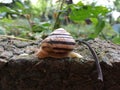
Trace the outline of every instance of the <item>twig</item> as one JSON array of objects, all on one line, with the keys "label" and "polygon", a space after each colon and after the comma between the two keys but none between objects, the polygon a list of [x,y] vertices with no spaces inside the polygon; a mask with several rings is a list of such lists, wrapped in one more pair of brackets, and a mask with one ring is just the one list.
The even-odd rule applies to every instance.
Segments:
[{"label": "twig", "polygon": [[53,30],[59,27],[56,26],[58,26],[60,14],[61,14],[62,7],[65,1],[66,0],[62,0],[62,2],[59,10],[61,10],[57,13],[59,14],[57,15],[55,23],[53,27]]},{"label": "twig", "polygon": [[77,43],[82,43],[86,45],[86,47],[87,45],[92,54],[96,64],[98,75],[98,80],[102,81],[103,83],[103,76],[101,67],[99,63],[98,57],[96,53],[91,47],[88,43],[80,40],[75,40],[79,42]]},{"label": "twig", "polygon": [[31,40],[22,38],[12,36],[4,35],[0,35],[0,37],[5,37],[15,39],[25,41],[31,41],[31,42],[35,40]]},{"label": "twig", "polygon": [[25,14],[27,15],[24,15],[26,19],[27,20],[30,27],[30,31],[32,32],[33,30],[32,29],[32,25],[31,16],[29,14]]}]

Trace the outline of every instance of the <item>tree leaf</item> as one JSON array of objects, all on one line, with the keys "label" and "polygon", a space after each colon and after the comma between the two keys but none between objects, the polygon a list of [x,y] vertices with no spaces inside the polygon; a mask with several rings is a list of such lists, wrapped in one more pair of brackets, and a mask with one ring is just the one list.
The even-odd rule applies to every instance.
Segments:
[{"label": "tree leaf", "polygon": [[73,4],[68,7],[71,9],[71,13],[69,15],[70,19],[77,22],[81,20],[85,20],[87,18],[97,18],[99,16],[104,16],[110,11],[105,7],[101,6],[97,6],[85,5],[81,3],[77,3],[79,4]]},{"label": "tree leaf", "polygon": [[1,6],[0,9],[1,14],[3,12],[14,12],[16,11],[10,8],[5,6]]},{"label": "tree leaf", "polygon": [[99,34],[103,29],[105,25],[105,21],[101,19],[99,19],[97,25],[96,24],[94,33],[90,34],[89,37],[90,38],[94,38],[98,36]]},{"label": "tree leaf", "polygon": [[115,43],[120,45],[120,37],[115,37],[112,41]]}]

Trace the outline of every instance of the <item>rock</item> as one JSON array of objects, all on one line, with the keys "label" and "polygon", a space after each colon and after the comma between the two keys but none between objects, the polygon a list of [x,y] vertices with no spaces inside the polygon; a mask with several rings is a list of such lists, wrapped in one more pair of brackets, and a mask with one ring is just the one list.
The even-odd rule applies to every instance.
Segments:
[{"label": "rock", "polygon": [[9,58],[13,56],[13,52],[11,51],[5,51],[1,53],[0,57],[3,58],[9,59]]},{"label": "rock", "polygon": [[27,46],[25,49],[25,53],[30,54],[32,54],[36,52],[38,48],[36,47],[31,46]]},{"label": "rock", "polygon": [[[75,51],[76,52],[80,53],[83,57],[83,59],[76,59],[66,58],[58,59],[52,58],[38,59],[34,54],[34,53],[38,47],[37,43],[35,43],[29,44],[32,42],[27,42],[13,39],[12,42],[8,42],[8,38],[3,40],[0,37],[0,48],[1,52],[0,57],[0,90],[120,90],[120,46],[104,40],[97,39],[88,41],[88,42],[91,46],[96,52],[99,58],[100,64],[102,69],[104,82],[102,82],[97,79],[98,77],[97,71],[93,57],[91,53],[88,48],[84,45],[77,45]],[[14,44],[18,42],[18,47]],[[24,43],[23,45],[20,43]]]},{"label": "rock", "polygon": [[25,51],[25,49],[17,48],[13,50],[13,53],[17,55],[23,54]]},{"label": "rock", "polygon": [[18,42],[14,42],[14,45],[19,48],[23,48],[31,44],[27,42],[16,41]]},{"label": "rock", "polygon": [[4,50],[3,46],[0,46],[0,53],[4,51]]}]

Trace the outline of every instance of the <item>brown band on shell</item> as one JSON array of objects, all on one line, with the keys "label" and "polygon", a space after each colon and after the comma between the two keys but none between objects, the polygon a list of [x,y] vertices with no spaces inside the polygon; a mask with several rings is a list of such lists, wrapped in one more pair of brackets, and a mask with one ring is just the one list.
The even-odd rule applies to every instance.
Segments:
[{"label": "brown band on shell", "polygon": [[50,52],[51,56],[63,55],[66,55],[68,53],[64,52],[58,52],[50,51],[49,53],[48,51],[48,55]]},{"label": "brown band on shell", "polygon": [[74,49],[64,48],[56,47],[52,49],[57,50],[63,50],[68,51],[72,51]]},{"label": "brown band on shell", "polygon": [[59,41],[48,41],[45,43],[56,44],[62,44],[71,45],[75,45],[75,42],[71,42]]},{"label": "brown band on shell", "polygon": [[[57,44],[51,43],[46,43],[49,41],[45,41],[47,42],[43,42],[41,45],[41,48],[48,51],[48,50],[52,50],[60,52],[59,51],[62,51],[63,48],[64,52],[66,49],[66,51],[71,50],[73,50],[75,46],[76,45],[71,45],[58,43]],[[60,50],[60,49],[61,49],[62,50]],[[59,50],[58,50],[58,49],[59,49]]]},{"label": "brown band on shell", "polygon": [[[61,50],[66,51],[72,51],[73,49],[66,48],[54,47],[53,46],[53,50],[58,50],[63,51]],[[48,46],[43,46],[42,49],[49,48]]]},{"label": "brown band on shell", "polygon": [[61,54],[65,55],[67,53],[65,52],[51,52],[55,54],[60,54],[61,56]]}]

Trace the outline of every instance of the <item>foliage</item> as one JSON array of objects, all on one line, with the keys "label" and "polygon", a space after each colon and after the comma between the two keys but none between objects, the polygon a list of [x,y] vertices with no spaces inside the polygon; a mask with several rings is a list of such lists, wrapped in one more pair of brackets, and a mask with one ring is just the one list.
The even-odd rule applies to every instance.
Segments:
[{"label": "foliage", "polygon": [[118,11],[120,11],[120,0],[116,0],[114,1],[115,7],[117,10]]},{"label": "foliage", "polygon": [[71,9],[71,12],[69,16],[71,20],[73,20],[75,22],[80,22],[82,20],[88,19],[95,20],[95,18],[97,22],[95,23],[93,23],[95,27],[94,29],[94,33],[93,31],[92,34],[89,35],[88,38],[95,38],[99,35],[100,31],[101,33],[105,25],[105,23],[104,18],[108,12],[110,12],[106,7],[100,6],[85,5],[81,2],[76,3],[78,4],[72,4],[67,7]]},{"label": "foliage", "polygon": [[[33,7],[31,3],[29,2],[31,1],[26,1],[28,2],[24,3],[19,0],[17,0],[11,4],[7,5],[4,5],[4,4],[1,6],[0,7],[1,22],[0,22],[2,26],[1,28],[5,28],[7,33],[6,34],[17,36],[25,38],[33,39],[43,37],[41,36],[50,32],[48,32],[49,30],[49,26],[51,25],[49,21],[42,22],[41,23],[40,18],[35,17],[36,15],[39,16],[40,12],[43,13],[41,12],[45,11],[46,5],[46,1],[42,1],[41,0],[39,1],[37,6],[39,7]],[[5,34],[3,29],[2,31],[0,28],[0,30],[1,34]],[[38,4],[43,4],[43,6],[41,5]],[[44,4],[42,3],[44,2]],[[40,8],[42,9],[39,9]],[[43,8],[43,11],[42,10]]]},{"label": "foliage", "polygon": [[24,11],[27,11],[27,9],[25,5],[25,4],[20,1],[16,1],[10,4],[6,5],[4,5],[4,4],[0,6],[0,12],[2,16],[2,17],[6,17],[11,18],[11,17],[16,18],[19,16],[17,15],[22,15],[26,12]]},{"label": "foliage", "polygon": [[113,31],[114,29],[107,21],[107,14],[112,11],[111,10],[105,7],[101,6],[96,6],[95,4],[91,5],[86,5],[81,2],[79,2],[76,4],[65,4],[64,0],[60,3],[59,1],[59,9],[55,6],[49,5],[49,8],[48,5],[51,0],[38,0],[38,1],[35,7],[29,0],[26,0],[24,3],[19,0],[14,0],[14,2],[9,5],[4,5],[4,4],[0,6],[0,14],[1,18],[0,25],[1,23],[0,30],[0,34],[14,35],[15,36],[31,39],[37,39],[46,37],[52,30],[53,27],[56,28],[56,26],[62,27],[69,31],[74,37],[75,38],[89,39],[93,39],[97,37],[108,40],[112,40],[115,43],[120,44],[120,36],[117,32]]},{"label": "foliage", "polygon": [[105,21],[104,21],[101,19],[99,19],[95,27],[94,31],[95,32],[91,34],[90,33],[89,38],[95,38],[99,35],[100,31],[101,33],[102,31],[105,26]]},{"label": "foliage", "polygon": [[101,17],[99,16],[104,16],[110,11],[105,7],[101,6],[97,6],[85,5],[81,2],[78,2],[80,3],[70,5],[68,6],[71,10],[70,17],[71,20],[78,21],[79,22],[81,20],[85,20],[87,18],[97,18],[98,16]]}]

